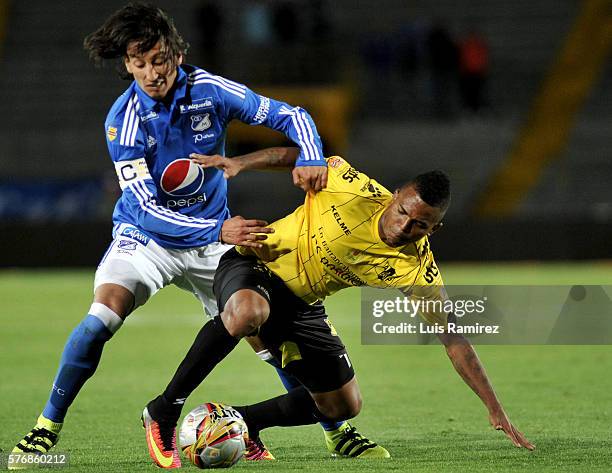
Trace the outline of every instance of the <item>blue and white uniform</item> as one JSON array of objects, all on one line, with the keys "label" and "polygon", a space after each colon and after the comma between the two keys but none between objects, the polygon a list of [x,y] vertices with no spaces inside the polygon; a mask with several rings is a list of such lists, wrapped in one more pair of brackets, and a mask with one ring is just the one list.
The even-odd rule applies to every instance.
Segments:
[{"label": "blue and white uniform", "polygon": [[122,191],[114,211],[114,240],[96,272],[95,288],[104,283],[121,284],[136,295],[136,307],[143,304],[156,291],[168,284],[173,283],[195,293],[210,313],[214,314],[214,299],[212,295],[212,281],[219,257],[230,247],[218,242],[222,224],[230,215],[227,206],[227,184],[222,172],[214,168],[204,170],[189,159],[191,153],[224,155],[226,128],[231,120],[236,119],[251,125],[261,125],[280,131],[299,146],[301,152],[295,166],[317,166],[326,165],[315,125],[306,110],[256,94],[245,86],[189,65],[180,65],[170,100],[158,101],[151,98],[134,81],[112,106],[105,123],[106,139]]},{"label": "blue and white uniform", "polygon": [[129,223],[165,248],[190,248],[204,245],[218,240],[221,224],[229,215],[227,204],[227,185],[222,172],[214,168],[204,170],[190,161],[188,156],[192,153],[224,155],[226,128],[231,120],[236,119],[250,125],[263,125],[281,132],[298,145],[301,151],[295,166],[326,165],[321,148],[321,142],[312,119],[303,109],[261,96],[242,85],[188,65],[179,66],[173,98],[169,105],[152,99],[134,82],[112,107],[105,123],[107,142],[123,193],[117,204],[113,217],[114,223]]}]

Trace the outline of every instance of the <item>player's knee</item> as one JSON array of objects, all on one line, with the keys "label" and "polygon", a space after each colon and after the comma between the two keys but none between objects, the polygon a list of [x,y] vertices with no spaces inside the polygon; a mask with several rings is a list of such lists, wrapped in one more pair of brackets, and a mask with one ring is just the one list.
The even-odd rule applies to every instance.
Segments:
[{"label": "player's knee", "polygon": [[349,399],[345,402],[343,406],[344,412],[339,416],[339,420],[347,420],[356,417],[360,413],[362,406],[362,400],[361,396],[358,392],[357,395]]},{"label": "player's knee", "polygon": [[320,412],[329,420],[338,421],[347,420],[357,416],[360,412],[362,407],[362,399],[360,393],[354,393],[353,395],[339,399],[334,399],[327,402],[317,402],[317,406]]},{"label": "player's knee", "polygon": [[353,403],[342,403],[342,404],[319,406],[320,413],[324,415],[326,419],[333,421],[342,421],[350,419],[357,416],[359,413],[361,408],[359,404]]},{"label": "player's knee", "polygon": [[102,304],[119,316],[121,319],[125,319],[129,315],[133,308],[135,299],[133,294],[126,288],[117,284],[106,283],[97,287],[94,296],[94,303]]},{"label": "player's knee", "polygon": [[227,303],[221,316],[224,323],[230,335],[239,338],[255,333],[258,329],[267,319],[269,315],[269,305],[266,299],[255,292],[250,290],[239,291],[230,298]]},{"label": "player's knee", "polygon": [[362,397],[361,396],[359,392],[356,397],[352,400],[349,411],[347,417],[347,419],[356,417],[361,411],[363,403]]}]

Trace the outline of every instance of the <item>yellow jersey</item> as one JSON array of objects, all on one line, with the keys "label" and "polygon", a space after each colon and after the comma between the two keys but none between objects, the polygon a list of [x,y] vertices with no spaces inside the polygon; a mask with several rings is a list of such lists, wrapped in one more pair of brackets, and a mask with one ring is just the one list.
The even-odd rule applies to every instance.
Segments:
[{"label": "yellow jersey", "polygon": [[[308,303],[314,303],[344,288],[351,286],[369,286],[379,288],[397,288],[407,294],[425,299],[443,299],[445,294],[441,275],[436,265],[427,237],[401,247],[390,247],[380,239],[378,228],[379,220],[393,194],[375,180],[355,169],[345,159],[335,156],[327,159],[328,167],[328,182],[326,188],[316,193],[308,193],[303,204],[292,213],[270,225],[276,231],[264,241],[264,248],[237,247],[241,254],[255,255],[274,273],[281,278],[291,291]],[[425,319],[433,323],[446,324],[446,314],[421,314]]]}]

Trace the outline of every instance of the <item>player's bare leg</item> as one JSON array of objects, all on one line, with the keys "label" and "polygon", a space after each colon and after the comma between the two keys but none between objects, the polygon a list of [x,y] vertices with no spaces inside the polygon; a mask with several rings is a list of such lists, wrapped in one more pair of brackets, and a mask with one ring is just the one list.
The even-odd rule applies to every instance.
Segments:
[{"label": "player's bare leg", "polygon": [[[327,448],[333,456],[341,456],[357,458],[389,458],[390,454],[385,448],[371,441],[357,431],[355,427],[344,420],[337,429],[325,431],[325,439]],[[362,406],[362,399],[355,377],[339,389],[328,393],[311,393],[318,409],[327,416],[333,419],[350,419],[357,416]]]},{"label": "player's bare leg", "polygon": [[240,289],[229,298],[221,315],[221,319],[229,334],[238,339],[254,334],[267,319],[270,313],[270,309],[268,301],[258,293],[249,289]]},{"label": "player's bare leg", "polygon": [[[376,444],[358,432],[347,420],[357,416],[361,409],[362,400],[357,380],[353,378],[339,389],[324,393],[310,393],[318,411],[324,416],[318,419],[320,423],[324,428],[326,446],[332,455],[337,456],[368,458],[389,458],[390,454],[385,448]],[[245,338],[260,357],[274,366],[282,373],[281,379],[289,392],[297,388],[302,395],[306,390],[298,379],[286,371],[281,369],[278,360],[270,355],[269,351],[262,340],[257,336]],[[263,410],[267,410],[267,405],[262,403]],[[324,427],[332,425],[336,427],[327,429]]]},{"label": "player's bare leg", "polygon": [[361,410],[362,404],[362,397],[356,379],[353,378],[340,388],[336,390],[324,393],[310,393],[319,411],[327,418],[332,420],[341,421],[351,419],[357,416]]},{"label": "player's bare leg", "polygon": [[[360,412],[361,406],[361,395],[356,381],[354,377],[338,389],[321,393],[311,393],[303,386],[297,388],[284,395],[249,406],[237,406],[236,409],[242,414],[250,433],[257,436],[261,430],[274,426],[288,426],[312,424],[322,419],[329,421],[352,418]],[[367,458],[386,458],[390,457],[387,450],[370,441],[356,432],[355,428],[346,422],[346,426],[339,430],[336,437],[331,440],[331,451],[340,456]]]},{"label": "player's bare leg", "polygon": [[120,317],[123,321],[131,313],[134,306],[134,295],[126,288],[118,284],[107,283],[99,286],[94,293],[94,303],[100,303],[107,307]]},{"label": "player's bare leg", "polygon": [[[219,362],[229,354],[242,338],[256,331],[266,320],[269,314],[268,301],[256,292],[248,289],[242,289],[237,291],[229,298],[221,315],[206,323],[196,337],[190,349],[170,382],[162,394],[147,404],[143,417],[144,421],[154,422],[166,431],[170,429],[174,432],[185,400],[198,385],[203,381]],[[154,447],[159,445],[154,436],[147,433],[147,439],[151,456],[158,466],[166,468],[174,468],[177,464],[169,455],[165,455],[164,451],[176,450],[175,442],[165,444],[166,450]]]},{"label": "player's bare leg", "polygon": [[[152,419],[164,425],[175,426],[180,416],[180,411],[185,400],[208,375],[220,361],[226,357],[238,343],[239,339],[256,332],[269,319],[270,307],[267,299],[253,289],[240,289],[233,293],[225,303],[221,316],[210,321],[202,328],[173,378],[163,393],[147,405],[147,411]],[[361,407],[361,400],[356,382],[351,382],[352,370],[348,361],[332,355],[329,362],[341,364],[349,371],[349,382],[337,389],[332,389],[326,393],[318,393],[316,402],[308,390],[302,386],[295,389],[283,396],[261,403],[250,414],[245,412],[246,418],[255,418],[254,423],[249,426],[251,440],[258,442],[260,426],[283,425],[306,425],[320,420],[329,421],[341,420],[356,415]],[[322,413],[318,408],[317,401],[326,412]],[[346,430],[352,429],[347,425]]]}]

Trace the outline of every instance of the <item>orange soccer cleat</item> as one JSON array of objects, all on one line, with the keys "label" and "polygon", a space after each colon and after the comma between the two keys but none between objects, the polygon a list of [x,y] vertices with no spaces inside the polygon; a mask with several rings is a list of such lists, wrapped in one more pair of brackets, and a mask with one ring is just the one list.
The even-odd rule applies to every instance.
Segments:
[{"label": "orange soccer cleat", "polygon": [[146,432],[146,437],[149,453],[155,464],[162,468],[177,468],[181,467],[181,462],[176,442],[176,425],[166,424],[161,424],[154,420],[149,413],[147,408],[145,408],[142,415],[142,422]]},{"label": "orange soccer cleat", "polygon": [[245,461],[246,460],[256,461],[261,460],[275,460],[275,458],[269,450],[268,450],[259,437],[253,439],[249,438],[246,443],[246,450],[244,454]]}]

